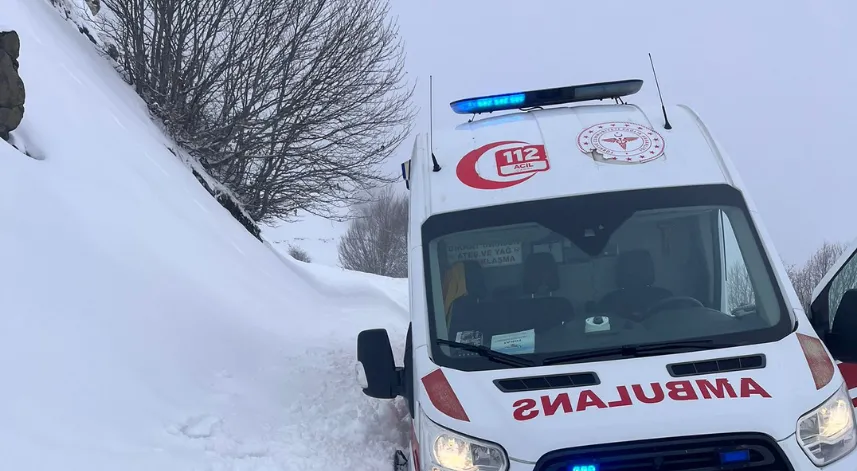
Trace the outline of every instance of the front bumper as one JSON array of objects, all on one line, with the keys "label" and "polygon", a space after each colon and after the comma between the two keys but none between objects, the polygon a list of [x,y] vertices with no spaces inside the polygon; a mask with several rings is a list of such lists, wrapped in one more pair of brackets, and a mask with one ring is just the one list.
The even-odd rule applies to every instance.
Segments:
[{"label": "front bumper", "polygon": [[822,468],[818,468],[807,456],[801,448],[795,436],[793,435],[787,439],[777,442],[780,447],[785,453],[794,468],[795,471],[815,471],[822,469],[825,471],[852,471],[857,470],[857,451],[853,451],[848,455],[833,463]]},{"label": "front bumper", "polygon": [[[776,442],[792,466],[794,471],[817,471],[822,468],[825,471],[853,471],[857,470],[857,450],[851,453],[845,457],[823,468],[816,467],[809,459],[798,444],[794,434],[789,438]],[[510,466],[509,471],[534,471],[537,463],[518,460],[514,458],[510,458]]]}]

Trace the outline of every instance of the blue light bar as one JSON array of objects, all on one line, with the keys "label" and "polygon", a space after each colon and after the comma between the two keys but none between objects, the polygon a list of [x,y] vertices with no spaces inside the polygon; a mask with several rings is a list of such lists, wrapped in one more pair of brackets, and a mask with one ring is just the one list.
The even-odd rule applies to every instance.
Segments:
[{"label": "blue light bar", "polygon": [[749,450],[735,450],[737,451],[732,451],[720,453],[721,464],[730,464],[741,463],[750,461],[750,454]]},{"label": "blue light bar", "polygon": [[451,105],[456,113],[463,114],[477,113],[508,109],[514,109],[522,107],[525,101],[526,96],[523,92],[514,94],[500,95],[460,100],[453,103]]},{"label": "blue light bar", "polygon": [[597,464],[588,464],[584,465],[573,465],[568,467],[568,471],[598,471],[598,468],[599,469]]},{"label": "blue light bar", "polygon": [[476,114],[497,111],[554,105],[577,102],[619,98],[637,93],[642,87],[644,81],[637,79],[620,81],[596,83],[548,89],[537,90],[479,97],[463,99],[450,103],[452,110],[459,114]]}]

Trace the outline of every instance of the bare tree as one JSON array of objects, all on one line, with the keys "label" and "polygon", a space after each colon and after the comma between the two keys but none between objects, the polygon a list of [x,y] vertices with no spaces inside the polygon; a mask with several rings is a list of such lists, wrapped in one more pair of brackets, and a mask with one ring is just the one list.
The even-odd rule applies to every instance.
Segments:
[{"label": "bare tree", "polygon": [[852,289],[857,288],[857,259],[853,258],[846,261],[831,283],[828,298],[829,306],[829,311],[831,318],[831,324],[835,320],[835,316],[841,301],[846,291]]},{"label": "bare tree", "polygon": [[843,244],[839,243],[831,243],[825,241],[819,249],[807,260],[803,266],[799,267],[792,265],[786,267],[790,279],[794,287],[803,309],[809,312],[809,306],[811,301],[812,291],[841,255],[845,248]]},{"label": "bare tree", "polygon": [[288,254],[293,258],[299,261],[307,263],[311,263],[311,258],[308,253],[303,249],[297,246],[290,245],[288,249]]},{"label": "bare tree", "polygon": [[[804,310],[808,312],[813,290],[842,254],[845,248],[843,244],[837,243],[824,242],[802,266],[791,264],[786,264],[786,270]],[[749,275],[743,264],[735,264],[729,268],[727,275],[727,288],[729,296],[729,308],[733,309],[744,304],[753,304],[755,296]],[[840,284],[844,287],[840,291],[857,285],[857,262],[851,272],[841,274],[832,288],[830,299],[841,299],[841,293],[834,293]]]},{"label": "bare tree", "polygon": [[409,208],[407,195],[400,195],[389,185],[375,197],[373,201],[358,205],[356,218],[352,220],[347,232],[340,241],[338,249],[340,263],[343,268],[397,278],[406,278],[408,274],[407,234],[408,230],[408,212]]},{"label": "bare tree", "polygon": [[728,307],[730,311],[741,306],[749,305],[755,303],[755,294],[749,274],[743,262],[737,263],[728,268],[727,275],[726,285],[728,296]]},{"label": "bare tree", "polygon": [[392,179],[378,169],[410,132],[415,110],[411,104],[413,88],[405,83],[403,45],[395,23],[389,19],[388,0],[102,0],[101,30],[103,35],[118,47],[120,65],[127,78],[171,132],[213,175],[236,194],[255,221],[291,218],[297,209],[328,217],[337,217],[339,209],[364,201],[357,196]]}]

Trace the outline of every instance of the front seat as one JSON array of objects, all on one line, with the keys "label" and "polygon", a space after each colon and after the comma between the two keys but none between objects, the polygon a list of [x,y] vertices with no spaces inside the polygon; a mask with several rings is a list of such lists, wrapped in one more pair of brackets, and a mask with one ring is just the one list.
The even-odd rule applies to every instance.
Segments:
[{"label": "front seat", "polygon": [[544,252],[530,254],[524,262],[522,273],[522,282],[524,295],[528,297],[552,296],[554,290],[558,290],[560,286],[558,268],[556,263],[552,254]]},{"label": "front seat", "polygon": [[638,249],[620,253],[618,257],[616,269],[616,283],[618,289],[608,293],[598,303],[599,310],[603,313],[629,314],[643,312],[657,302],[672,296],[672,292],[664,288],[653,286],[655,279],[655,274],[653,261],[649,251],[642,249]]},{"label": "front seat", "polygon": [[514,301],[516,307],[513,311],[514,320],[508,319],[516,325],[507,327],[512,331],[517,330],[527,330],[533,328],[539,331],[556,327],[571,320],[574,316],[574,310],[571,302],[566,298],[559,296],[554,296],[554,291],[560,289],[559,270],[552,254],[543,252],[530,254],[525,261],[522,272],[523,277],[522,284],[524,298]]},{"label": "front seat", "polygon": [[445,275],[443,282],[443,291],[448,327],[449,325],[450,340],[456,340],[456,333],[474,330],[483,331],[486,327],[486,316],[489,307],[485,305],[487,293],[487,289],[481,265],[476,261],[465,261],[454,264]]}]

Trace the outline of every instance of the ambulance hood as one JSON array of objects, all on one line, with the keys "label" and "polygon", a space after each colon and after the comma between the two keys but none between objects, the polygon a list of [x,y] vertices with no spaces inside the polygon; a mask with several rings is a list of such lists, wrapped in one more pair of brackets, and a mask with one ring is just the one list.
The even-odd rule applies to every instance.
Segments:
[{"label": "ambulance hood", "polygon": [[[834,393],[840,385],[834,380],[818,391],[798,338],[793,334],[779,342],[744,347],[641,358],[532,368],[517,368],[477,372],[466,372],[434,367],[423,372],[425,388],[420,388],[421,406],[429,418],[444,427],[477,438],[500,444],[512,459],[536,462],[546,452],[564,448],[594,444],[669,437],[734,432],[762,432],[778,440],[794,435],[799,417],[818,406]],[[766,367],[734,372],[672,378],[667,369],[668,364],[717,359],[759,354],[766,356]],[[592,386],[512,392],[502,392],[493,380],[525,378],[594,372],[600,383]],[[450,394],[436,393],[450,387],[460,403],[467,420],[458,420],[440,411],[448,408]],[[432,392],[432,381],[445,378],[449,385]]]}]

